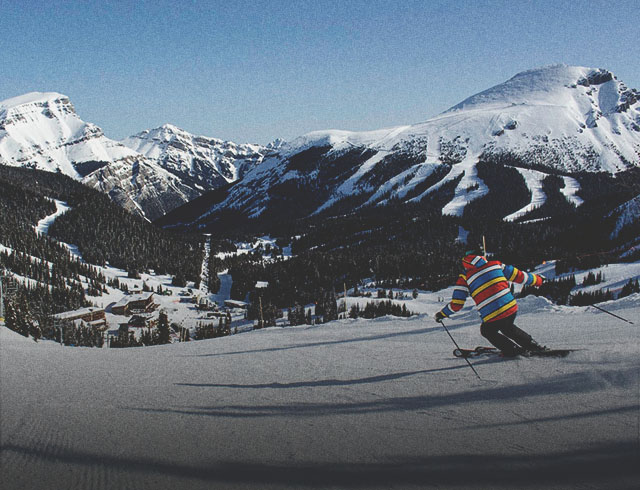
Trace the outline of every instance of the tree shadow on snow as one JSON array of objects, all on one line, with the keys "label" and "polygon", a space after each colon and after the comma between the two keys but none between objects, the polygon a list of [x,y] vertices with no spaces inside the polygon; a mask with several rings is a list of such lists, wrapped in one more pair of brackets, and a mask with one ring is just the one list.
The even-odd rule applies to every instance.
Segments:
[{"label": "tree shadow on snow", "polygon": [[224,388],[247,389],[286,389],[312,387],[322,387],[347,386],[374,383],[395,380],[410,376],[462,369],[468,369],[467,365],[460,365],[441,368],[395,373],[367,377],[363,378],[342,380],[338,379],[330,379],[310,381],[304,381],[285,383],[274,382],[274,383],[249,384],[199,383],[174,383],[178,386],[204,388]]},{"label": "tree shadow on snow", "polygon": [[429,329],[408,331],[364,337],[334,340],[290,345],[240,351],[224,352],[204,354],[199,354],[185,357],[213,357],[235,355],[250,354],[283,351],[304,348],[309,348],[333,345],[372,341],[402,336],[417,335],[421,335],[434,330],[434,328]]},{"label": "tree shadow on snow", "polygon": [[[213,357],[275,352],[290,350],[295,349],[320,347],[341,344],[357,343],[387,339],[406,336],[421,335],[438,331],[442,331],[442,327],[437,326],[422,329],[375,335],[371,336],[354,338],[343,339],[288,345],[249,350],[188,355],[179,357]],[[447,326],[450,331],[458,329],[474,323],[470,322]]]},{"label": "tree shadow on snow", "polygon": [[[587,486],[591,488],[631,488],[640,475],[637,463],[638,447],[633,441],[609,444],[596,444],[581,448],[545,454],[463,454],[405,457],[390,457],[383,461],[352,462],[300,463],[291,462],[273,463],[249,461],[211,461],[204,464],[178,462],[174,460],[109,454],[98,454],[56,446],[37,449],[10,443],[1,447],[3,453],[29,457],[33,470],[38,460],[64,467],[68,472],[73,468],[83,468],[84,472],[101,470],[107,485],[125,481],[131,482],[133,477],[141,478],[159,488],[188,488],[197,481],[211,484],[259,488],[268,485],[297,488],[364,488],[417,486],[421,488],[429,486],[442,486],[451,487],[464,485],[486,488],[523,488],[559,485],[566,489]],[[2,482],[12,489],[10,477],[5,473]],[[51,488],[55,488],[57,475],[50,474]]]},{"label": "tree shadow on snow", "polygon": [[344,415],[359,415],[373,413],[401,411],[420,411],[438,407],[445,407],[475,403],[534,399],[538,397],[553,395],[560,396],[587,393],[601,390],[607,385],[625,388],[634,388],[636,384],[636,370],[632,368],[625,371],[595,374],[591,372],[572,373],[549,379],[517,385],[502,386],[436,395],[421,395],[356,402],[337,402],[315,403],[288,402],[284,404],[258,405],[189,406],[180,408],[124,407],[124,409],[145,412],[189,415],[211,417],[246,418],[279,417],[310,417]]}]

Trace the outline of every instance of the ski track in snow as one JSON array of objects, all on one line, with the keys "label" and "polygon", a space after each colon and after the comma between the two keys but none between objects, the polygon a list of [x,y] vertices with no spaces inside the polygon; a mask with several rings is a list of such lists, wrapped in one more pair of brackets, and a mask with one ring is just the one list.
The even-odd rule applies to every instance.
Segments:
[{"label": "ski track in snow", "polygon": [[455,179],[463,173],[464,168],[459,165],[453,165],[449,172],[445,177],[435,184],[427,189],[420,195],[409,200],[410,203],[419,202],[424,198],[441,187],[445,184]]}]

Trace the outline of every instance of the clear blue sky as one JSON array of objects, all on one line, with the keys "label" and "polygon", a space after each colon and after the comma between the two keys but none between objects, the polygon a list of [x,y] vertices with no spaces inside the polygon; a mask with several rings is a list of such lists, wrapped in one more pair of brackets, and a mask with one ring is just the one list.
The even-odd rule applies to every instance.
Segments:
[{"label": "clear blue sky", "polygon": [[351,0],[327,1],[233,0],[213,1],[163,0],[109,1],[0,0],[0,100],[32,91],[54,91],[69,95],[81,118],[101,126],[108,137],[118,139],[168,122],[194,133],[242,142],[266,143],[278,137],[290,139],[310,131],[324,129],[367,130],[423,121],[473,94],[501,82],[523,70],[556,63],[608,68],[630,87],[640,88],[638,4],[634,1],[500,1],[405,1]]}]

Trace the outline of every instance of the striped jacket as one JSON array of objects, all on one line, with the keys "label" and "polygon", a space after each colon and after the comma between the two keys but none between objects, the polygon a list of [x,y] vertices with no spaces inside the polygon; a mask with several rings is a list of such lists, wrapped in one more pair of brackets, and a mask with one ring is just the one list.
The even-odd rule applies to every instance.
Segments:
[{"label": "striped jacket", "polygon": [[486,261],[483,257],[476,255],[468,255],[462,260],[466,270],[465,274],[461,274],[455,284],[451,302],[440,311],[447,317],[462,309],[468,296],[471,295],[478,309],[483,322],[487,323],[505,318],[516,313],[518,309],[516,301],[510,290],[509,282],[513,282],[526,285],[540,286],[543,280],[540,275],[524,272],[511,265],[506,265],[498,261]]}]

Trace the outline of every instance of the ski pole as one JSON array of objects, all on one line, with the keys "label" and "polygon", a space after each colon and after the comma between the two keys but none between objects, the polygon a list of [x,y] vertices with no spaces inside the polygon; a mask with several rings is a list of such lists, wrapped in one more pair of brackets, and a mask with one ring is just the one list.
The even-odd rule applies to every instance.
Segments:
[{"label": "ski pole", "polygon": [[635,324],[632,321],[628,320],[610,312],[602,308],[595,305],[589,305],[610,315],[615,317],[621,320],[631,324]]},{"label": "ski pole", "polygon": [[[441,324],[453,342],[455,346],[459,351],[461,349],[460,348],[455,340],[452,336],[442,320],[437,321]],[[468,359],[468,358],[464,357],[465,360],[469,366],[479,379],[481,379],[481,378],[473,366]]]}]

